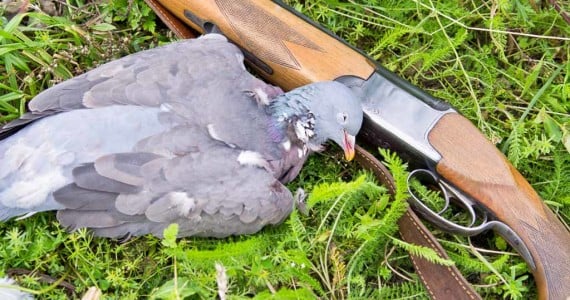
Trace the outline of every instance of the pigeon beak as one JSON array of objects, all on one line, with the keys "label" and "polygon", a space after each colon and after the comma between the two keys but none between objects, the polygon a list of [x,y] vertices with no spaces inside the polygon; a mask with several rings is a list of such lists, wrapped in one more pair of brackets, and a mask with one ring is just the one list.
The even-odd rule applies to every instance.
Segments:
[{"label": "pigeon beak", "polygon": [[355,154],[355,136],[351,135],[344,130],[343,131],[343,145],[342,145],[345,155],[345,160],[350,161],[354,158]]}]

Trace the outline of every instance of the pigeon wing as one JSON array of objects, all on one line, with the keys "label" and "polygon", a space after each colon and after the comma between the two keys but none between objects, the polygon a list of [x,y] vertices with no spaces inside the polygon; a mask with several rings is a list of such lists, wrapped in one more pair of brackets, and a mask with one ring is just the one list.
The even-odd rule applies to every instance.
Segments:
[{"label": "pigeon wing", "polygon": [[[178,137],[171,135],[148,137],[183,124],[192,123],[228,144],[241,148],[269,152],[274,146],[266,135],[256,133],[244,127],[257,128],[265,125],[266,119],[260,108],[252,101],[250,91],[258,91],[261,95],[272,96],[282,93],[279,89],[263,83],[244,69],[242,52],[220,35],[210,34],[196,40],[185,40],[162,47],[137,53],[104,65],[85,74],[62,83],[43,92],[30,102],[30,111],[19,119],[7,124],[0,129],[0,221],[30,212],[55,209],[59,207],[53,200],[51,193],[72,181],[71,169],[81,164],[93,163],[97,157],[126,151],[155,153],[170,158],[174,155],[183,155],[189,149]],[[41,184],[42,189],[30,194],[28,186],[42,174],[45,182]],[[118,178],[119,182],[129,182],[127,178]],[[29,170],[21,169],[25,165]]]},{"label": "pigeon wing", "polygon": [[[184,154],[169,157],[152,153],[137,152],[113,154],[99,158],[94,164],[86,165],[74,170],[75,182],[55,193],[53,198],[67,208],[58,212],[58,219],[65,226],[71,229],[86,227],[91,228],[97,236],[120,237],[127,235],[140,235],[149,233],[159,236],[170,223],[179,223],[179,236],[201,236],[224,237],[230,235],[254,233],[267,224],[278,224],[291,212],[293,200],[291,193],[263,167],[264,161],[260,154],[233,148],[210,138],[207,132],[199,128],[186,127],[174,130],[167,135],[187,138],[179,141],[184,145],[179,145],[174,141],[163,149],[164,154],[174,150]],[[102,199],[98,205],[90,202],[94,199]],[[108,180],[117,182],[109,185]],[[108,190],[101,190],[103,185]]]},{"label": "pigeon wing", "polygon": [[[119,104],[156,107],[163,103],[179,99],[188,99],[187,95],[193,91],[208,90],[218,80],[229,82],[242,77],[253,78],[245,69],[243,62],[243,55],[237,47],[227,41],[225,37],[215,34],[210,34],[197,39],[184,40],[156,48],[132,54],[100,66],[84,74],[65,81],[38,94],[28,105],[29,111],[17,119],[0,127],[0,139],[10,136],[29,123],[47,116],[62,112],[78,109],[102,107]],[[241,83],[247,85],[248,81]]]},{"label": "pigeon wing", "polygon": [[132,54],[105,64],[80,76],[71,79],[41,93],[30,102],[29,107],[32,112],[41,112],[54,110],[58,111],[89,107],[98,107],[119,104],[127,104],[147,106],[158,106],[163,99],[170,99],[187,94],[195,89],[202,89],[205,82],[214,81],[218,78],[230,78],[238,76],[244,71],[243,62],[243,56],[238,48],[229,42],[222,35],[208,35],[201,38],[178,41],[164,46]]}]

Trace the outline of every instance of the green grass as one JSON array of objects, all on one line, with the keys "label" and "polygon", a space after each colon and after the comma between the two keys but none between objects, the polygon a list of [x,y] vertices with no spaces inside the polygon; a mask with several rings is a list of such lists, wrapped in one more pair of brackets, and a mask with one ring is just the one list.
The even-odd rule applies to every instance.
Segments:
[{"label": "green grass", "polygon": [[[21,221],[11,221],[0,225],[0,276],[18,270],[18,283],[38,294],[39,299],[66,299],[70,290],[43,279],[62,280],[75,287],[75,299],[93,285],[99,287],[107,299],[174,299],[178,297],[213,298],[218,294],[215,263],[222,264],[226,271],[230,298],[322,298],[327,299],[428,297],[413,270],[406,249],[437,260],[429,251],[402,243],[398,238],[395,222],[405,207],[405,170],[396,157],[385,155],[399,181],[399,193],[395,201],[389,201],[384,189],[378,186],[354,164],[339,163],[342,159],[333,148],[310,159],[291,189],[302,187],[311,192],[309,217],[295,212],[282,226],[267,228],[256,235],[218,240],[193,238],[160,240],[149,236],[132,239],[125,243],[92,237],[85,230],[70,234],[59,227],[52,213],[42,213]],[[361,1],[287,1],[293,6],[369,54],[388,68],[434,95],[451,103],[477,125],[485,135],[501,149],[566,225],[570,220],[570,63],[570,26],[547,1],[442,1],[424,0],[402,1],[379,0]],[[0,122],[15,118],[23,112],[26,102],[47,87],[123,55],[162,44],[174,38],[160,23],[142,1],[111,1],[113,2],[68,1],[60,7],[61,16],[48,16],[39,9],[0,23]],[[469,239],[434,231],[455,263],[485,298],[528,299],[537,295],[531,274],[524,263],[502,239],[491,233]]]}]

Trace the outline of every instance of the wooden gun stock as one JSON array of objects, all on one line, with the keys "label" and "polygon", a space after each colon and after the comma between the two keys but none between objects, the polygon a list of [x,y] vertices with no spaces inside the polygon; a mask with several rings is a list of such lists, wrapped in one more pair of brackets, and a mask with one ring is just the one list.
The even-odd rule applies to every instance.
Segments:
[{"label": "wooden gun stock", "polygon": [[436,167],[437,172],[449,182],[458,187],[473,198],[491,213],[517,233],[529,251],[532,257],[531,265],[541,299],[567,299],[570,295],[570,233],[543,202],[531,186],[513,166],[509,163],[501,152],[484,138],[478,129],[462,116],[455,114],[448,114],[443,117],[429,134],[429,140],[443,157]]},{"label": "wooden gun stock", "polygon": [[367,57],[360,55],[352,48],[334,38],[321,29],[309,24],[310,21],[271,1],[251,0],[240,1],[226,0],[171,0],[160,2],[179,18],[185,21],[198,32],[211,31],[214,26],[246,53],[246,57],[259,74],[269,81],[287,90],[316,81],[333,80],[341,76],[350,75],[365,79],[375,71],[375,65]]},{"label": "wooden gun stock", "polygon": [[[441,159],[435,162],[435,169],[444,179],[477,201],[499,220],[511,227],[519,236],[530,252],[533,260],[529,262],[537,283],[540,299],[567,299],[570,295],[570,233],[544,204],[529,184],[495,147],[465,118],[455,113],[444,114],[429,131],[428,140],[432,148],[440,154]],[[334,80],[343,77],[352,77],[366,80],[380,68],[372,60],[307,19],[278,2],[257,0],[169,0],[160,2],[171,12],[199,32],[219,31],[244,50],[246,57],[259,73],[269,81],[287,90],[315,81]],[[437,103],[438,101],[412,85],[400,79],[390,79],[397,86],[420,101]]]}]

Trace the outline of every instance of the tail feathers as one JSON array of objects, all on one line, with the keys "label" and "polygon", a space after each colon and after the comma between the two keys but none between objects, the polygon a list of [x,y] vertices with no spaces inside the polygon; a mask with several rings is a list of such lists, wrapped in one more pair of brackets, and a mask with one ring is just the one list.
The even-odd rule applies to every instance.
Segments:
[{"label": "tail feathers", "polygon": [[24,218],[30,216],[27,214],[31,213],[35,213],[28,210],[16,208],[5,207],[0,205],[0,222],[4,222],[11,219],[16,217],[20,217]]},{"label": "tail feathers", "polygon": [[112,238],[117,239],[121,239],[126,237],[135,236],[139,236],[151,233],[158,237],[162,237],[164,229],[170,224],[147,222],[141,222],[137,223],[126,223],[119,225],[111,227],[103,228],[93,228],[92,230],[96,236]]},{"label": "tail feathers", "polygon": [[29,208],[17,208],[5,206],[0,203],[0,222],[4,222],[14,218],[17,218],[14,220],[21,220],[30,217],[35,214],[41,212],[58,210],[63,208],[62,204],[56,203],[50,196],[45,202],[40,205]]},{"label": "tail feathers", "polygon": [[126,215],[116,211],[110,210],[83,210],[61,209],[57,211],[57,218],[61,225],[72,230],[80,228],[103,228],[112,227],[128,223],[139,223],[147,221],[146,217],[143,215]]},{"label": "tail feathers", "polygon": [[7,299],[24,300],[35,299],[32,295],[25,292],[21,291],[16,282],[12,279],[8,277],[0,277],[0,299]]},{"label": "tail feathers", "polygon": [[50,115],[57,113],[57,111],[47,111],[40,113],[33,113],[29,112],[24,114],[18,119],[12,121],[6,124],[0,126],[0,141],[16,133],[20,130],[27,126],[35,121]]},{"label": "tail feathers", "polygon": [[22,126],[20,127],[4,128],[0,127],[0,140],[1,140],[5,139],[14,134],[24,127],[25,126]]}]

